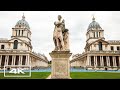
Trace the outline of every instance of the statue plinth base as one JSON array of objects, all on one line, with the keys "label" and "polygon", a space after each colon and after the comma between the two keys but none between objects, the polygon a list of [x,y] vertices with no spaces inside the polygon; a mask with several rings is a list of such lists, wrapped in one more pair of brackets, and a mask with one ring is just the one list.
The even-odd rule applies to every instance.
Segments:
[{"label": "statue plinth base", "polygon": [[49,53],[52,58],[52,66],[51,79],[70,79],[70,64],[69,57],[73,54],[69,52],[71,51],[51,51],[53,52]]}]

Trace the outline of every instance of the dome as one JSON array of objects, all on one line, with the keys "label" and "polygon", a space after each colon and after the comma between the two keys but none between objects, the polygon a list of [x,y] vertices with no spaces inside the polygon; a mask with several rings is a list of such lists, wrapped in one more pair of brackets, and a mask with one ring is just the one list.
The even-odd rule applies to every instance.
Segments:
[{"label": "dome", "polygon": [[89,25],[87,30],[96,29],[102,29],[99,24],[100,23],[96,22],[94,16],[93,19],[91,20],[93,20]]},{"label": "dome", "polygon": [[15,26],[23,26],[29,29],[30,29],[28,22],[25,20],[25,16],[23,14],[22,19],[23,20],[19,20],[16,24]]}]

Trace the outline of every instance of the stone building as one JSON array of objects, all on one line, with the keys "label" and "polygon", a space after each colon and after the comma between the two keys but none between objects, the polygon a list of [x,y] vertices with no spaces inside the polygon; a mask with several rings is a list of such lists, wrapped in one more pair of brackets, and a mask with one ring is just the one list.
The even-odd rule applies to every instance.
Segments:
[{"label": "stone building", "polygon": [[105,40],[104,34],[104,30],[101,27],[98,22],[96,22],[94,17],[93,16],[92,21],[89,25],[86,33],[86,45],[84,49],[86,49],[84,50],[86,51],[81,54],[74,55],[71,61],[70,60],[71,66],[71,67],[75,66],[82,67],[89,69],[97,69],[95,70],[99,69],[106,70],[104,69],[111,70],[118,70],[120,66],[120,40]]},{"label": "stone building", "polygon": [[0,38],[0,69],[3,69],[4,65],[31,65],[31,69],[33,67],[47,67],[48,65],[48,61],[47,57],[43,55],[38,53],[32,52],[31,36],[31,34],[32,34],[30,30],[29,24],[28,23],[25,19],[25,17],[23,14],[21,21],[20,19],[12,29],[12,35],[10,40],[9,40],[5,38]]}]

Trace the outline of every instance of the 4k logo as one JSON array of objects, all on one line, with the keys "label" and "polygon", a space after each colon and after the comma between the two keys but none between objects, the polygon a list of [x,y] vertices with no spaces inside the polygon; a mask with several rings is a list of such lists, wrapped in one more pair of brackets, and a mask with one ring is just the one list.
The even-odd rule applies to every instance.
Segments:
[{"label": "4k logo", "polygon": [[23,70],[25,69],[18,68],[14,68],[10,71],[9,72],[9,73],[20,74],[20,73],[25,74],[22,70]]},{"label": "4k logo", "polygon": [[18,65],[5,65],[4,68],[4,77],[31,77],[31,66],[29,65],[20,65],[22,66]]}]

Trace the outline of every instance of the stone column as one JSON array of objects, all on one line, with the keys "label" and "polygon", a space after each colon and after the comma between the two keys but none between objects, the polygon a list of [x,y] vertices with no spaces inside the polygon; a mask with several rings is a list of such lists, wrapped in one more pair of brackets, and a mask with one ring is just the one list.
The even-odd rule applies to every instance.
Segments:
[{"label": "stone column", "polygon": [[71,51],[51,51],[53,52],[49,53],[52,58],[52,69],[51,78],[54,79],[70,79],[70,64],[69,57],[73,54],[69,52]]},{"label": "stone column", "polygon": [[28,58],[27,60],[27,54],[26,56],[25,65],[28,65],[28,60],[27,62]]},{"label": "stone column", "polygon": [[98,34],[98,38],[99,36],[99,32],[97,32]]},{"label": "stone column", "polygon": [[21,65],[21,56],[23,55],[20,55],[19,58],[19,65]]},{"label": "stone column", "polygon": [[103,60],[103,56],[101,57],[102,65],[103,67],[104,65],[103,61],[104,62]]},{"label": "stone column", "polygon": [[7,60],[7,64],[8,66],[9,58],[9,54]]},{"label": "stone column", "polygon": [[96,36],[96,31],[95,33],[95,38]]},{"label": "stone column", "polygon": [[103,56],[100,56],[100,66],[103,66]]},{"label": "stone column", "polygon": [[18,65],[21,65],[21,55],[19,55],[19,60]]},{"label": "stone column", "polygon": [[114,55],[114,66],[116,67],[117,66],[116,63],[116,57]]},{"label": "stone column", "polygon": [[109,61],[109,56],[106,56],[107,66],[110,66]]},{"label": "stone column", "polygon": [[20,65],[22,65],[23,54],[22,56],[21,54],[20,61]]},{"label": "stone column", "polygon": [[97,62],[97,55],[95,59],[96,63],[96,67],[98,65]]},{"label": "stone column", "polygon": [[7,54],[5,57],[5,65],[8,65],[8,60],[9,56]]},{"label": "stone column", "polygon": [[22,31],[24,30],[20,30],[20,36],[22,36]]},{"label": "stone column", "polygon": [[14,54],[12,57],[12,65],[15,65],[15,61],[16,57]]},{"label": "stone column", "polygon": [[4,65],[8,64],[7,63],[7,55],[5,55],[5,60]]},{"label": "stone column", "polygon": [[15,64],[16,58],[16,54],[14,57],[14,66]]},{"label": "stone column", "polygon": [[101,57],[103,56],[100,56],[100,66],[102,66],[102,60]]},{"label": "stone column", "polygon": [[94,67],[96,64],[95,59],[95,55],[94,58]]},{"label": "stone column", "polygon": [[114,60],[114,56],[112,56],[113,67],[114,66],[115,66]]},{"label": "stone column", "polygon": [[17,30],[17,36],[19,36],[19,30]]},{"label": "stone column", "polygon": [[110,57],[108,55],[108,66],[110,66]]},{"label": "stone column", "polygon": [[11,65],[13,65],[14,61],[14,56],[12,54],[12,61]]},{"label": "stone column", "polygon": [[89,66],[89,55],[87,55],[86,67]]}]

